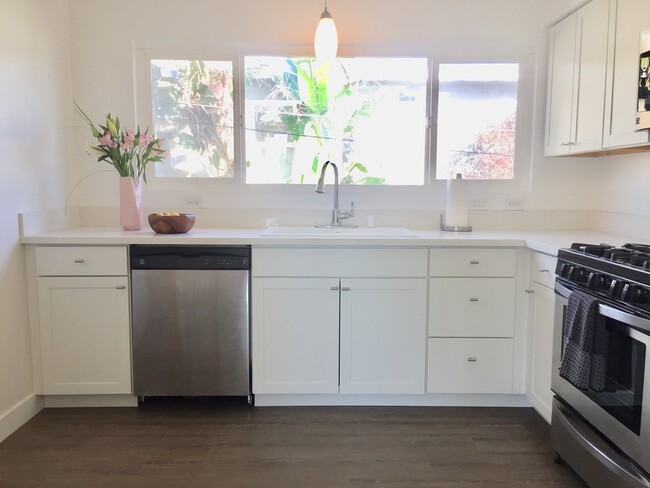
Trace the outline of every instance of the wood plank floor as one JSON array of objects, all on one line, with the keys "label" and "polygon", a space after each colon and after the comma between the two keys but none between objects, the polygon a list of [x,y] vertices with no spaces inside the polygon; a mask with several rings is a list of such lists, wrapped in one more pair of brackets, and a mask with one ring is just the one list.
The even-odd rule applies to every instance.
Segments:
[{"label": "wood plank floor", "polygon": [[217,400],[165,400],[151,400],[142,408],[64,409],[46,409],[0,444],[0,476],[3,488],[24,487],[169,487],[178,488],[229,487],[310,488],[314,487],[467,488],[586,488],[568,466],[553,464],[554,452],[549,448],[549,426],[531,409],[408,407],[324,407],[248,408],[244,402]]}]

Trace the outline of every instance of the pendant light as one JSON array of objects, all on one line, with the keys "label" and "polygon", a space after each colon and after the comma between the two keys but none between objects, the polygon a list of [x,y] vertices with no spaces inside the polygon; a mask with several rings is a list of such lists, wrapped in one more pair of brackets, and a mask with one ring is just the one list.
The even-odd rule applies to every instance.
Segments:
[{"label": "pendant light", "polygon": [[338,39],[337,30],[331,15],[327,9],[327,0],[325,0],[325,7],[317,27],[315,35],[315,54],[317,59],[326,60],[332,60],[336,58],[338,46]]}]

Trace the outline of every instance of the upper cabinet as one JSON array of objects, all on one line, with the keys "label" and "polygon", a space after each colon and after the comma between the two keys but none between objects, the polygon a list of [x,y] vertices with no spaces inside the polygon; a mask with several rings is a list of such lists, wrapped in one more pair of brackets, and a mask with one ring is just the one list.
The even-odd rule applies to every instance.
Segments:
[{"label": "upper cabinet", "polygon": [[550,29],[545,156],[553,156],[605,152],[648,144],[648,131],[635,132],[638,67],[639,33],[650,26],[650,3],[646,0],[594,0]]},{"label": "upper cabinet", "polygon": [[638,87],[639,57],[639,32],[650,27],[650,2],[646,0],[610,0],[610,22],[607,63],[608,68],[605,98],[605,123],[603,135],[603,148],[607,149],[648,144],[650,131],[646,130],[635,132],[636,107]]},{"label": "upper cabinet", "polygon": [[550,33],[546,136],[545,147],[545,155],[550,156],[567,155],[602,150],[604,115],[608,32],[609,18],[609,0],[594,0],[551,28]]}]

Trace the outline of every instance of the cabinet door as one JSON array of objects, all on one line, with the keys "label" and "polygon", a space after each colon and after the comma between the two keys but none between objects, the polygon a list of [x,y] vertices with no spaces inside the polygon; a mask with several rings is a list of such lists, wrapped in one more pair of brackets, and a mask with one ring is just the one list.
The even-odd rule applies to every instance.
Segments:
[{"label": "cabinet door", "polygon": [[646,131],[635,132],[636,106],[638,91],[639,52],[639,33],[650,26],[650,3],[646,0],[612,0],[610,7],[610,25],[608,49],[608,67],[606,91],[604,139],[602,147],[609,148],[631,146],[648,143],[650,132]]},{"label": "cabinet door", "polygon": [[551,390],[554,308],[555,296],[553,290],[544,286],[534,283],[531,288],[532,292],[529,296],[531,301],[529,311],[529,328],[532,340],[532,359],[529,400],[538,412],[549,422],[551,418],[551,409],[553,394]]},{"label": "cabinet door", "polygon": [[574,13],[559,23],[551,27],[549,34],[550,38],[549,51],[546,122],[545,156],[554,156],[568,154],[570,150],[573,103],[573,85],[575,57],[575,45],[577,14]]},{"label": "cabinet door", "polygon": [[576,70],[574,74],[574,87],[573,100],[576,115],[572,127],[571,153],[578,153],[602,150],[606,72],[608,27],[609,19],[609,0],[593,0],[577,12],[576,61]]},{"label": "cabinet door", "polygon": [[131,381],[128,277],[39,277],[38,281],[43,373],[43,394],[131,394]]},{"label": "cabinet door", "polygon": [[254,278],[252,286],[252,326],[253,392],[257,394],[272,393],[338,393],[339,303],[339,280],[328,278]]},{"label": "cabinet door", "polygon": [[341,281],[341,334],[340,389],[341,393],[409,394],[424,393],[425,383],[426,317],[426,279],[346,279]]}]

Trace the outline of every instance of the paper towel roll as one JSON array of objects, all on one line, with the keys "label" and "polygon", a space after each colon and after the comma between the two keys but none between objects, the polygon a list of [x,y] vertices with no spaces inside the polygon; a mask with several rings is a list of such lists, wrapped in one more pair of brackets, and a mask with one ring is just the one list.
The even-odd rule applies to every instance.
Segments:
[{"label": "paper towel roll", "polygon": [[462,179],[462,175],[458,173],[455,179],[451,179],[447,181],[446,209],[445,214],[445,226],[450,227],[466,227],[469,223],[469,201],[467,180]]}]

